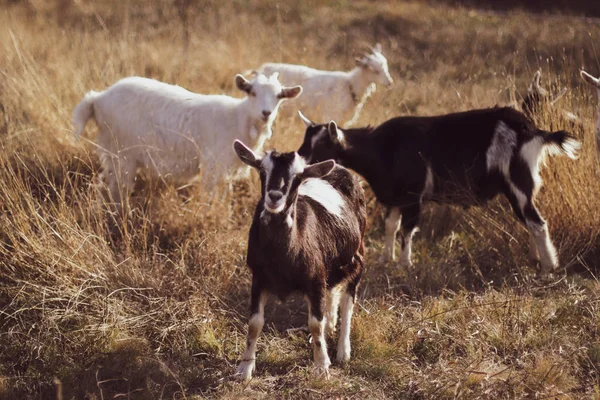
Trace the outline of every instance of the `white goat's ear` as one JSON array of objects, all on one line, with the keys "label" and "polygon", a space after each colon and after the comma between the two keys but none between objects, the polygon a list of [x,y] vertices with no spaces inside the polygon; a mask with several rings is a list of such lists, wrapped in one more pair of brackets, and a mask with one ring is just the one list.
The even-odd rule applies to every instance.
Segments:
[{"label": "white goat's ear", "polygon": [[245,77],[240,74],[237,74],[235,78],[235,82],[238,89],[245,92],[249,94],[252,92],[252,85]]},{"label": "white goat's ear", "polygon": [[327,160],[322,162],[310,165],[305,168],[301,175],[301,179],[316,178],[321,178],[329,174],[334,168],[336,164],[334,160]]},{"label": "white goat's ear", "polygon": [[334,121],[330,121],[328,125],[328,130],[331,140],[335,143],[342,143],[344,140],[344,135],[342,131],[338,129],[337,125]]},{"label": "white goat's ear", "polygon": [[240,160],[244,163],[254,168],[259,169],[262,159],[258,156],[249,148],[243,143],[239,140],[235,140],[233,144],[233,148],[237,155]]},{"label": "white goat's ear", "polygon": [[378,43],[375,45],[374,52],[379,53],[383,52],[382,51],[382,47],[381,43]]},{"label": "white goat's ear", "polygon": [[279,76],[279,72],[275,71],[276,72],[273,72],[269,78],[269,79],[274,80],[278,80]]},{"label": "white goat's ear", "polygon": [[301,119],[307,128],[308,127],[314,125],[314,123],[309,119],[299,110],[298,109],[298,114]]},{"label": "white goat's ear", "polygon": [[588,73],[583,70],[580,71],[580,76],[581,76],[583,80],[592,85],[600,88],[600,79],[594,77]]},{"label": "white goat's ear", "polygon": [[302,92],[303,90],[302,86],[298,85],[299,86],[287,87],[283,87],[282,90],[281,94],[281,98],[295,98],[299,96]]}]

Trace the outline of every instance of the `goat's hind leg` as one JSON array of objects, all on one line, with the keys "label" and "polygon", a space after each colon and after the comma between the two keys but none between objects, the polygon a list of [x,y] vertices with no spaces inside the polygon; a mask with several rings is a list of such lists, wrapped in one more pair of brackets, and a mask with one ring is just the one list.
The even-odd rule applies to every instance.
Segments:
[{"label": "goat's hind leg", "polygon": [[391,261],[395,260],[395,247],[396,237],[397,233],[400,228],[400,224],[402,217],[399,207],[389,207],[386,212],[385,225],[385,240],[383,252],[378,262],[384,262]]},{"label": "goat's hind leg", "polygon": [[326,306],[326,312],[325,316],[326,324],[325,326],[327,335],[332,335],[335,331],[338,318],[338,312],[340,303],[341,289],[340,285],[332,288],[327,291]]},{"label": "goat's hind leg", "polygon": [[531,241],[535,242],[539,256],[540,266],[541,266],[540,275],[545,276],[558,267],[558,259],[556,250],[550,238],[547,224],[533,204],[530,202],[525,207],[524,213],[525,217],[525,222],[532,238]]},{"label": "goat's hind leg", "polygon": [[518,219],[525,224],[530,234],[529,241],[529,256],[535,261],[539,260],[541,268],[540,275],[545,276],[559,265],[556,250],[550,239],[547,224],[541,216],[533,203],[532,195],[524,192],[520,190],[513,184],[511,188],[505,192]]},{"label": "goat's hind leg", "polygon": [[419,200],[415,198],[415,201],[409,205],[402,208],[402,221],[401,225],[402,239],[402,250],[399,262],[400,266],[408,268],[412,267],[412,243],[413,237],[417,230],[420,219],[421,205]]}]

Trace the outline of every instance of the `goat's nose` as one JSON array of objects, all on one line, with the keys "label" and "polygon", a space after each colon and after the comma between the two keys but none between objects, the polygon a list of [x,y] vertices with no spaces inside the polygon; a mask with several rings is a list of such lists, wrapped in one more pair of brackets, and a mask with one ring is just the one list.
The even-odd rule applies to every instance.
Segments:
[{"label": "goat's nose", "polygon": [[271,115],[271,111],[263,110],[262,113],[264,117],[269,117]]},{"label": "goat's nose", "polygon": [[283,194],[279,191],[269,191],[268,194],[269,198],[274,202],[276,202],[282,198],[283,196]]}]

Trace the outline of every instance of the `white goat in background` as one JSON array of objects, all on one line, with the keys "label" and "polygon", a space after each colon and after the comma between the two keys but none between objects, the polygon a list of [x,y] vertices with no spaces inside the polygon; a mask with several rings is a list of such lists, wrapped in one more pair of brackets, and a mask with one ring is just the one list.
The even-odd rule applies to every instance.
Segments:
[{"label": "white goat in background", "polygon": [[358,66],[350,71],[328,71],[320,70],[301,65],[273,63],[263,64],[257,71],[267,74],[279,72],[281,81],[284,85],[303,85],[303,94],[293,104],[296,109],[300,109],[304,112],[321,120],[347,121],[343,126],[348,126],[355,123],[366,101],[375,90],[377,83],[388,87],[394,84],[389,72],[387,59],[382,53],[382,45],[378,43],[371,53],[356,59]]},{"label": "white goat in background", "polygon": [[302,91],[301,86],[287,87],[281,86],[276,73],[268,77],[258,73],[251,82],[241,75],[235,77],[236,87],[248,94],[245,98],[236,98],[224,95],[203,95],[191,92],[181,87],[141,77],[124,78],[102,92],[89,91],[72,113],[76,136],[80,136],[88,120],[93,116],[99,128],[97,143],[103,169],[102,178],[106,181],[112,201],[119,203],[127,198],[132,188],[138,169],[142,169],[151,178],[158,178],[176,182],[187,182],[202,172],[204,188],[210,190],[222,179],[242,165],[230,150],[231,142],[236,139],[245,140],[256,152],[261,150],[265,140],[271,137],[273,123],[282,100],[298,96]]},{"label": "white goat in background", "polygon": [[597,150],[600,156],[600,78],[596,78],[591,75],[583,70],[581,70],[580,73],[582,79],[592,86],[596,88],[599,102],[598,107],[598,116],[595,131],[596,142],[597,146]]}]

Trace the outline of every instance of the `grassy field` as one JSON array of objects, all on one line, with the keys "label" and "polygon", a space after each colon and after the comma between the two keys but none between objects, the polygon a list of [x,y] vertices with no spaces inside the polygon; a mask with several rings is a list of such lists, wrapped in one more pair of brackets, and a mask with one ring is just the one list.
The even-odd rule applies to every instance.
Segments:
[{"label": "grassy field", "polygon": [[[0,399],[55,398],[59,387],[65,399],[254,398],[391,398],[414,399],[493,398],[571,399],[600,398],[600,170],[594,141],[597,95],[579,79],[578,70],[582,67],[596,76],[600,74],[600,20],[514,10],[500,12],[457,7],[440,2],[346,1],[306,0],[276,3],[260,0],[219,2],[214,0],[178,1],[0,0],[0,313]],[[381,41],[396,85],[390,90],[379,89],[364,108],[359,124],[377,124],[395,115],[431,115],[507,103],[521,96],[535,71],[541,69],[544,86],[570,88],[560,106],[581,116],[582,130],[561,125],[558,110],[544,110],[538,117],[538,126],[569,129],[585,143],[579,161],[556,157],[547,161],[538,203],[547,221],[563,267],[551,282],[539,282],[527,257],[528,231],[516,221],[506,200],[495,200],[485,208],[464,209],[438,205],[427,208],[414,246],[416,269],[410,275],[399,267],[377,263],[383,244],[383,210],[370,196],[366,272],[360,288],[352,332],[353,358],[347,366],[333,365],[329,381],[313,377],[308,334],[298,328],[307,323],[303,299],[267,304],[265,332],[259,339],[256,377],[246,386],[231,379],[245,343],[250,277],[244,261],[247,233],[259,192],[258,177],[211,197],[199,186],[150,188],[139,182],[134,213],[110,230],[93,186],[100,167],[92,144],[96,130],[90,123],[83,140],[74,140],[70,113],[87,90],[105,88],[123,76],[140,75],[175,83],[201,93],[225,93],[240,97],[233,84],[234,75],[269,61],[302,63],[326,69],[351,69],[354,57]],[[279,115],[269,148],[297,150],[303,135],[302,123],[294,115]]]}]

